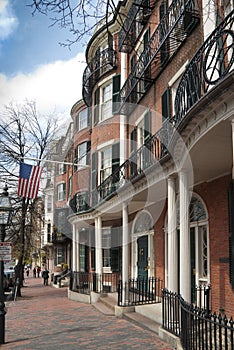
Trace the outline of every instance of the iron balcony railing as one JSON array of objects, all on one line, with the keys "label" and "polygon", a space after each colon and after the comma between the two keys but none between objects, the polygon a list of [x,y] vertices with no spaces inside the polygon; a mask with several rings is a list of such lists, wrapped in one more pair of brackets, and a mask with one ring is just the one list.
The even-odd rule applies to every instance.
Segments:
[{"label": "iron balcony railing", "polygon": [[70,280],[70,290],[83,294],[88,294],[88,295],[92,292],[101,293],[105,292],[105,293],[109,292],[114,293],[112,292],[117,292],[120,277],[120,273],[116,272],[110,273],[105,273],[99,274],[94,272],[90,273],[86,272],[77,272],[75,271],[71,273]]},{"label": "iron balcony railing", "polygon": [[125,283],[121,280],[119,281],[118,294],[118,306],[124,307],[129,306],[149,304],[160,303],[162,299],[162,280],[154,277],[144,278],[130,279]]},{"label": "iron balcony railing", "polygon": [[[136,104],[149,88],[154,80],[159,74],[169,60],[183,43],[192,30],[199,23],[200,15],[197,0],[174,0],[169,7],[166,13],[162,18],[158,26],[143,50],[128,77],[119,94],[120,107],[120,111],[127,114],[132,111],[131,104]],[[152,62],[154,62],[154,66],[151,67]],[[127,106],[124,105],[128,102]]]},{"label": "iron balcony railing", "polygon": [[210,349],[231,350],[234,348],[234,323],[233,318],[229,319],[223,314],[219,313],[219,315],[210,312],[210,287],[205,286],[201,286],[197,288],[198,293],[204,295],[204,305],[188,304],[180,295],[171,292],[163,288],[162,297],[162,304],[163,308],[162,317],[162,324],[163,328],[177,336],[180,337],[181,343],[184,350]]},{"label": "iron balcony railing", "polygon": [[156,0],[135,0],[132,4],[122,26],[122,28],[119,33],[119,43],[118,48],[120,52],[130,53],[135,45],[138,38],[142,30],[153,10],[156,4]]},{"label": "iron balcony railing", "polygon": [[92,205],[96,205],[113,195],[119,190],[129,183],[134,181],[145,174],[150,167],[168,158],[173,151],[173,146],[175,141],[178,136],[178,130],[185,121],[185,117],[190,108],[197,102],[212,88],[228,75],[234,68],[234,11],[232,11],[203,44],[201,48],[188,65],[182,77],[176,94],[175,103],[175,115],[171,118],[163,123],[162,127],[153,135],[149,138],[145,144],[138,149],[118,168],[95,189],[92,194]]},{"label": "iron balcony railing", "polygon": [[70,198],[69,205],[74,213],[79,213],[88,211],[90,208],[90,192],[88,191],[77,192],[71,199]]},{"label": "iron balcony railing", "polygon": [[173,128],[173,124],[169,122],[165,122],[162,128],[157,132],[142,146],[133,153],[130,158],[129,158],[108,177],[92,192],[92,206],[98,205],[104,200],[116,194],[117,191],[140,178],[140,177],[145,176],[145,173],[150,166],[156,165],[158,161],[162,161],[168,157],[170,147],[169,143],[171,140],[174,131]]},{"label": "iron balcony railing", "polygon": [[177,90],[175,100],[175,114],[174,118],[175,126],[178,126],[190,108],[222,79],[234,68],[234,10],[226,18],[213,32],[201,47],[197,53],[190,62],[188,67],[183,75]]},{"label": "iron balcony railing", "polygon": [[83,85],[82,83],[83,91],[83,98],[87,106],[91,106],[92,104],[92,90],[94,86],[102,76],[116,67],[117,62],[117,58],[116,51],[111,48],[107,48],[97,53],[95,56],[87,66],[84,71],[83,76]]}]

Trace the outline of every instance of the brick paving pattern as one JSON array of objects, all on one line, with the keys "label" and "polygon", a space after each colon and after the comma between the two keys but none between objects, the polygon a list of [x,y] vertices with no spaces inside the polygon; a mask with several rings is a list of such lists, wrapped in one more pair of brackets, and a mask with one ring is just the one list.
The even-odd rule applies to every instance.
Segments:
[{"label": "brick paving pattern", "polygon": [[47,350],[60,348],[68,350],[73,349],[103,349],[101,350],[128,349],[166,350],[173,349],[157,337],[157,335],[141,328],[124,319],[113,316],[104,315],[98,311],[91,305],[68,300],[66,288],[57,289],[50,286],[43,286],[41,278],[33,278],[29,277],[26,281],[25,286],[22,290],[22,297],[16,301],[6,302],[7,308],[5,338],[5,344],[1,346],[1,350],[28,349],[32,350],[39,349]]}]

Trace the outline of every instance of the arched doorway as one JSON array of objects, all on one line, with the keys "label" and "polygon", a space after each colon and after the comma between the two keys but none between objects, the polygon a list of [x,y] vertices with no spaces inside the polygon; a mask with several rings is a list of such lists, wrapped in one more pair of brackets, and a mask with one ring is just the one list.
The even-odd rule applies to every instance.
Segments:
[{"label": "arched doorway", "polygon": [[135,278],[146,278],[154,275],[154,260],[153,237],[154,232],[153,229],[153,221],[151,215],[147,211],[143,211],[138,213],[136,217],[133,225],[132,240],[132,276]]}]

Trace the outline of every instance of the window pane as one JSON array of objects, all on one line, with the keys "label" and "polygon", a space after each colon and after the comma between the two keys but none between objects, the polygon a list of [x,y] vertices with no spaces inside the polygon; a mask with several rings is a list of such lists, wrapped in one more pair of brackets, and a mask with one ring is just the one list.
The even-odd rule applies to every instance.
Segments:
[{"label": "window pane", "polygon": [[88,120],[88,110],[87,108],[83,110],[79,113],[79,130],[86,128],[88,124],[87,122]]},{"label": "window pane", "polygon": [[86,165],[87,151],[87,144],[86,142],[81,144],[78,147],[78,164],[81,165]]}]

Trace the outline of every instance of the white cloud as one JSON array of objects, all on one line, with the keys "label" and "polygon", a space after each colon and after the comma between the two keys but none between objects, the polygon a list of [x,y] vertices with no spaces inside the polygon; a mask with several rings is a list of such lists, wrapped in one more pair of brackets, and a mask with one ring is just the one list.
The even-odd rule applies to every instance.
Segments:
[{"label": "white cloud", "polygon": [[76,101],[82,98],[82,78],[85,65],[85,57],[83,53],[79,53],[77,56],[67,61],[58,61],[45,65],[39,66],[35,71],[30,74],[24,74],[20,73],[12,77],[7,77],[6,75],[0,74],[0,109],[11,102],[22,103],[27,99],[36,101],[38,111],[43,114],[50,114],[55,110],[59,115],[69,116],[71,108]]},{"label": "white cloud", "polygon": [[18,20],[14,14],[10,4],[8,0],[0,0],[0,40],[3,40],[7,38],[16,28],[18,24]]}]

